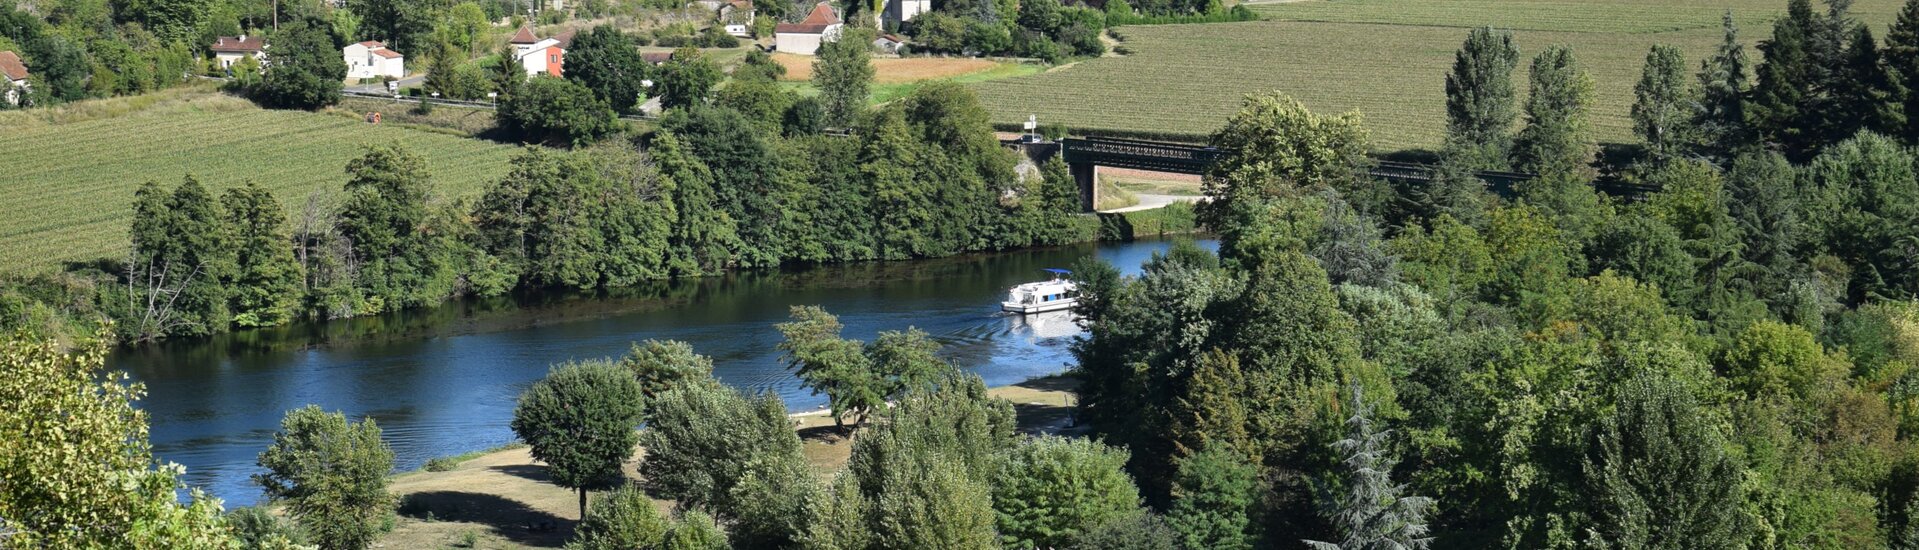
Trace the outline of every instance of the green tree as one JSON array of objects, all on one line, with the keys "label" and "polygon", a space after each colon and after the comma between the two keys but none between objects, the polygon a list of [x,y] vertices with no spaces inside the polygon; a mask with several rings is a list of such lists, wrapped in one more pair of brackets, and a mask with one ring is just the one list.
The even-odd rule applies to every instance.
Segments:
[{"label": "green tree", "polygon": [[1722,162],[1732,157],[1734,153],[1751,143],[1754,138],[1749,124],[1746,105],[1749,85],[1749,63],[1732,14],[1729,10],[1723,16],[1723,39],[1712,55],[1703,61],[1697,76],[1699,95],[1692,123],[1696,130],[1699,150]]},{"label": "green tree", "polygon": [[433,186],[423,157],[400,145],[376,146],[367,147],[366,153],[348,164],[347,196],[339,214],[340,234],[352,245],[352,254],[359,263],[357,282],[370,296],[380,301],[366,308],[372,312],[437,303],[450,293],[450,289],[433,283],[443,268],[435,257],[435,243],[426,231],[430,213],[427,202]]},{"label": "green tree", "polygon": [[[453,43],[459,46],[463,54],[471,55],[487,40],[491,25],[484,9],[474,2],[468,1],[452,6],[440,23],[440,30],[450,38]],[[350,35],[342,33],[343,37],[351,39]],[[339,10],[343,13],[351,13],[347,10]]]},{"label": "green tree", "polygon": [[1210,140],[1211,145],[1230,152],[1215,163],[1201,184],[1210,201],[1197,210],[1203,223],[1223,233],[1226,240],[1232,240],[1236,227],[1226,220],[1247,214],[1262,199],[1274,197],[1298,189],[1329,187],[1347,193],[1357,186],[1358,171],[1367,161],[1367,134],[1356,111],[1336,116],[1321,116],[1310,113],[1301,102],[1276,92],[1247,98],[1240,109]]},{"label": "green tree", "polygon": [[1594,544],[1612,547],[1651,548],[1739,548],[1744,542],[1741,476],[1731,458],[1724,452],[1721,434],[1700,413],[1699,405],[1680,383],[1655,373],[1628,381],[1617,391],[1617,411],[1601,420],[1591,429],[1591,445],[1583,459],[1587,494],[1591,496],[1591,524],[1582,529]]},{"label": "green tree", "polygon": [[1004,455],[991,493],[1002,546],[1013,548],[1055,548],[1067,545],[1083,533],[1112,521],[1123,521],[1141,513],[1139,494],[1131,479],[1122,469],[1129,458],[1126,451],[1088,440],[1044,437],[1023,442]]},{"label": "green tree", "polygon": [[1214,446],[1178,461],[1172,492],[1172,504],[1165,521],[1177,532],[1187,548],[1205,548],[1223,550],[1243,550],[1253,547],[1249,531],[1255,511],[1258,483],[1258,469],[1241,454],[1222,446]]},{"label": "green tree", "polygon": [[1815,98],[1821,84],[1811,42],[1824,22],[1811,8],[1809,0],[1789,0],[1786,17],[1775,20],[1772,37],[1758,44],[1764,60],[1757,68],[1758,77],[1747,108],[1760,138],[1783,148],[1790,158],[1802,159],[1811,153],[1818,128],[1807,108]]},{"label": "green tree", "polygon": [[272,326],[291,321],[299,301],[303,276],[288,244],[291,240],[285,228],[285,208],[265,189],[250,180],[245,186],[228,190],[223,196],[228,225],[232,228],[237,267],[231,285],[230,306],[236,324],[245,327]]},{"label": "green tree", "polygon": [[714,188],[714,176],[703,161],[691,153],[671,131],[662,130],[655,133],[649,151],[663,176],[674,183],[672,200],[680,213],[681,223],[675,224],[669,238],[670,254],[674,275],[693,276],[718,272],[732,264],[734,251],[744,246],[739,237],[735,223]]},{"label": "green tree", "polygon": [[1635,88],[1636,101],[1631,111],[1635,131],[1641,136],[1653,158],[1663,160],[1682,152],[1682,148],[1693,142],[1690,116],[1692,107],[1699,102],[1685,81],[1683,55],[1678,48],[1667,45],[1655,45],[1648,54],[1641,78]]},{"label": "green tree", "polygon": [[1893,131],[1907,145],[1919,144],[1919,91],[1919,56],[1919,1],[1907,0],[1886,36],[1882,57],[1898,91],[1904,125]]},{"label": "green tree", "polygon": [[696,353],[689,343],[671,340],[662,341],[650,339],[633,345],[627,355],[620,359],[619,365],[634,374],[639,383],[642,394],[650,401],[675,388],[710,379],[713,368],[712,358]]},{"label": "green tree", "polygon": [[[1790,295],[1790,281],[1800,270],[1799,251],[1809,236],[1805,199],[1799,193],[1794,169],[1785,158],[1777,153],[1751,153],[1735,157],[1726,177],[1725,195],[1727,211],[1742,238],[1741,257],[1764,271],[1751,279],[1758,286],[1754,290],[1755,295],[1781,297]],[[1783,318],[1792,319],[1787,301],[1774,299],[1774,311]]]},{"label": "green tree", "polygon": [[1389,450],[1391,430],[1376,430],[1370,417],[1374,414],[1372,405],[1364,401],[1361,386],[1354,384],[1350,403],[1350,416],[1346,421],[1347,437],[1331,445],[1342,457],[1343,469],[1336,482],[1328,482],[1324,489],[1328,506],[1324,512],[1342,538],[1338,543],[1307,541],[1308,545],[1319,550],[1398,548],[1424,549],[1432,543],[1425,518],[1435,503],[1428,497],[1402,496],[1406,486],[1394,484],[1390,477],[1394,461]]},{"label": "green tree", "polygon": [[298,19],[275,34],[271,55],[272,70],[266,71],[258,88],[252,94],[255,99],[269,107],[312,110],[337,104],[341,96],[341,83],[346,77],[346,65],[340,54],[340,45],[328,26]]},{"label": "green tree", "polygon": [[711,91],[725,76],[718,65],[703,55],[698,49],[688,46],[675,50],[669,59],[661,66],[653,89],[660,99],[662,109],[673,109],[705,104]]},{"label": "green tree", "polygon": [[120,314],[122,335],[136,342],[174,335],[205,335],[224,330],[230,321],[228,280],[234,276],[236,259],[232,245],[233,236],[225,215],[211,193],[193,177],[188,177],[169,194],[152,182],[137,190],[131,232],[132,251],[125,276],[128,286],[127,306]]},{"label": "green tree", "polygon": [[393,512],[396,498],[386,490],[387,476],[393,469],[393,451],[381,440],[379,427],[370,419],[352,423],[341,412],[328,413],[315,405],[288,412],[270,447],[259,455],[258,464],[267,472],[253,477],[272,501],[284,503],[288,512],[298,521],[310,539],[326,550],[355,550],[370,547]]},{"label": "green tree", "polygon": [[678,522],[669,533],[667,538],[662,546],[662,550],[726,550],[732,547],[729,542],[727,534],[712,516],[697,510],[684,511]]},{"label": "green tree", "polygon": [[1070,548],[1074,550],[1178,550],[1185,547],[1181,545],[1179,534],[1157,515],[1147,512],[1136,516],[1102,525],[1082,534]]},{"label": "green tree", "polygon": [[1827,114],[1826,138],[1829,143],[1848,139],[1863,130],[1895,134],[1906,126],[1899,102],[1901,93],[1884,63],[1869,27],[1862,24],[1854,28],[1842,66],[1836,68],[1831,92],[1833,96],[1833,112]]},{"label": "green tree", "polygon": [[143,385],[129,382],[125,374],[102,374],[109,347],[104,341],[81,342],[79,348],[64,352],[59,344],[14,334],[0,337],[0,392],[0,473],[0,526],[9,533],[5,545],[23,548],[241,548],[220,515],[219,501],[191,488],[184,503],[180,498],[182,468],[173,464],[155,465],[147,437],[146,415],[132,404],[145,393]]},{"label": "green tree", "polygon": [[858,414],[860,419],[855,425],[863,425],[872,411],[906,391],[926,384],[950,367],[935,355],[939,346],[918,329],[882,332],[872,344],[841,338],[842,327],[837,318],[818,306],[793,306],[790,311],[791,321],[777,326],[784,339],[779,345],[790,368],[794,370],[804,386],[827,395],[836,424],[847,414]]},{"label": "green tree", "polygon": [[579,550],[618,550],[663,548],[672,527],[667,519],[661,515],[645,492],[628,484],[596,498],[593,506],[574,530],[574,538],[566,547]]},{"label": "green tree", "polygon": [[539,76],[518,85],[500,100],[498,114],[500,125],[524,141],[559,146],[585,146],[613,132],[619,127],[614,110],[605,102],[596,97],[593,91],[574,81],[547,76]]},{"label": "green tree", "polygon": [[829,127],[849,128],[866,109],[870,86],[876,73],[870,61],[869,41],[849,37],[822,45],[814,65],[814,83],[821,91],[822,104],[825,125]]},{"label": "green tree", "polygon": [[983,382],[975,376],[953,373],[932,388],[908,392],[871,431],[856,440],[846,475],[857,481],[859,491],[836,504],[862,513],[874,547],[894,549],[917,548],[982,548],[997,544],[990,478],[997,465],[996,457],[1012,445],[1013,414],[1009,403],[988,397]]},{"label": "green tree", "polygon": [[1447,156],[1472,169],[1498,169],[1507,167],[1512,140],[1512,128],[1517,111],[1512,74],[1518,63],[1518,52],[1510,32],[1479,28],[1473,30],[1456,54],[1453,68],[1446,78],[1447,136],[1444,149]]},{"label": "green tree", "polygon": [[1919,192],[1910,183],[1914,178],[1913,153],[1892,140],[1873,133],[1865,133],[1825,149],[1802,173],[1815,196],[1809,211],[1812,222],[1823,234],[1824,250],[1846,264],[1851,272],[1847,293],[1848,302],[1857,303],[1876,296],[1909,296],[1919,293],[1919,277],[1912,267],[1918,259],[1908,243],[1919,242],[1914,215],[1919,212]]},{"label": "green tree", "polygon": [[799,457],[800,441],[788,421],[783,403],[771,394],[749,397],[708,378],[671,389],[655,400],[640,444],[648,451],[639,469],[650,492],[657,496],[678,500],[683,506],[710,510],[723,517],[732,517],[738,508],[733,493],[741,482]]},{"label": "green tree", "polygon": [[566,53],[565,79],[577,81],[594,92],[595,96],[618,112],[628,114],[634,112],[647,89],[641,84],[648,78],[649,64],[642,58],[632,38],[611,25],[599,25],[575,38],[573,43]]},{"label": "green tree", "polygon": [[486,78],[491,83],[492,87],[499,95],[499,99],[503,99],[515,93],[528,77],[523,65],[514,55],[514,50],[511,43],[503,46],[494,54],[492,62],[485,67]]},{"label": "green tree", "polygon": [[522,394],[516,407],[511,427],[517,436],[531,447],[531,456],[547,465],[547,473],[556,485],[577,490],[582,518],[587,516],[587,490],[611,487],[622,481],[621,465],[633,455],[637,436],[635,430],[643,416],[641,388],[631,373],[608,361],[561,364]]},{"label": "green tree", "polygon": [[1549,47],[1534,58],[1530,75],[1530,91],[1526,105],[1527,125],[1515,138],[1514,165],[1521,171],[1544,175],[1586,174],[1595,149],[1589,120],[1594,91],[1593,80],[1577,63],[1570,48],[1556,45]]},{"label": "green tree", "polygon": [[114,7],[117,15],[124,20],[138,23],[162,41],[171,42],[181,42],[197,37],[198,30],[204,25],[215,2],[211,0],[117,0]]}]

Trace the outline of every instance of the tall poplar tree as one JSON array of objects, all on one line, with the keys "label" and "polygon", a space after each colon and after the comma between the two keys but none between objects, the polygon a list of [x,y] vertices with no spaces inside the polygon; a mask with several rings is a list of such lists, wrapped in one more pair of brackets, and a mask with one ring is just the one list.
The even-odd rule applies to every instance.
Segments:
[{"label": "tall poplar tree", "polygon": [[1570,48],[1562,45],[1549,47],[1534,58],[1531,69],[1530,92],[1526,107],[1527,125],[1515,139],[1514,163],[1519,170],[1545,175],[1568,175],[1584,173],[1596,149],[1592,135],[1589,117],[1594,94],[1594,81],[1578,64]]},{"label": "tall poplar tree", "polygon": [[1675,47],[1668,45],[1654,45],[1648,54],[1641,78],[1635,88],[1636,101],[1631,110],[1635,130],[1645,142],[1650,154],[1656,159],[1671,158],[1688,141],[1691,131],[1689,107],[1695,102],[1694,91],[1685,83],[1683,54]]},{"label": "tall poplar tree", "polygon": [[1451,160],[1479,169],[1505,168],[1512,143],[1512,127],[1517,112],[1512,74],[1517,65],[1519,53],[1509,32],[1480,28],[1472,31],[1457,53],[1452,71],[1446,78],[1447,110],[1448,123],[1445,151]]},{"label": "tall poplar tree", "polygon": [[870,61],[867,41],[847,37],[822,45],[814,69],[814,81],[821,91],[826,126],[844,128],[850,126],[865,109],[871,83],[876,72]]}]

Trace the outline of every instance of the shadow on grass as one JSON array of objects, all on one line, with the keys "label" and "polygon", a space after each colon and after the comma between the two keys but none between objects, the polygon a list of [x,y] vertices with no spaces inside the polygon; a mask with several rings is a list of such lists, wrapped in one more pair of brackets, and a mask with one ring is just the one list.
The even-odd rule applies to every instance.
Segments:
[{"label": "shadow on grass", "polygon": [[1033,435],[1077,435],[1085,432],[1085,426],[1077,422],[1074,407],[1067,405],[1028,403],[1014,403],[1018,432]]},{"label": "shadow on grass", "polygon": [[550,481],[550,476],[545,466],[525,464],[514,464],[512,465],[498,465],[489,467],[489,469],[495,471],[533,481],[545,483]]},{"label": "shadow on grass", "polygon": [[1079,379],[1069,376],[1047,376],[1028,380],[1015,384],[1013,386],[1041,391],[1071,392],[1076,389],[1079,384]]},{"label": "shadow on grass", "polygon": [[561,547],[572,534],[575,522],[531,507],[519,501],[495,495],[458,491],[431,491],[409,494],[404,498],[399,509],[400,515],[420,520],[474,523],[488,526],[493,533],[521,545],[556,548]]}]

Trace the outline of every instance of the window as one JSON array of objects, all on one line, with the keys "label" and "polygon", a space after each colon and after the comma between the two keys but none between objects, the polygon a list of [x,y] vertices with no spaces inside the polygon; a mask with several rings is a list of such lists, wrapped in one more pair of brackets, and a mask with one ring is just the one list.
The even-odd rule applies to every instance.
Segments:
[{"label": "window", "polygon": [[549,54],[549,63],[553,63],[555,64],[559,63],[559,59],[557,54]]}]

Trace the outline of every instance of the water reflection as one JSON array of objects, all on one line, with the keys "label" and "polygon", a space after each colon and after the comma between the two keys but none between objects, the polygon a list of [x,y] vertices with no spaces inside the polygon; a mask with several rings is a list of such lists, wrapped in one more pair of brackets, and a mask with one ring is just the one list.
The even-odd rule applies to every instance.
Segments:
[{"label": "water reflection", "polygon": [[238,506],[255,502],[260,491],[247,480],[284,412],[310,403],[378,421],[402,469],[415,468],[429,458],[500,445],[513,439],[508,424],[517,395],[556,362],[622,355],[633,342],[650,338],[684,340],[715,360],[717,377],[736,386],[776,391],[794,410],[815,408],[825,400],[802,389],[778,359],[776,323],[784,321],[791,305],[821,305],[839,316],[850,338],[870,339],[879,331],[917,326],[944,344],[944,356],[996,386],[1061,371],[1070,360],[1068,345],[1078,329],[1067,311],[1024,317],[998,312],[998,302],[1007,287],[1045,277],[1041,268],[1066,266],[1091,254],[1131,272],[1170,242],[1145,241],[1122,244],[1087,245],[910,262],[870,263],[735,275],[586,294],[538,293],[453,303],[429,310],[235,333],[195,342],[175,342],[118,352],[109,363],[148,384],[149,396],[139,405],[149,413],[156,456],[187,466],[187,480]]}]

